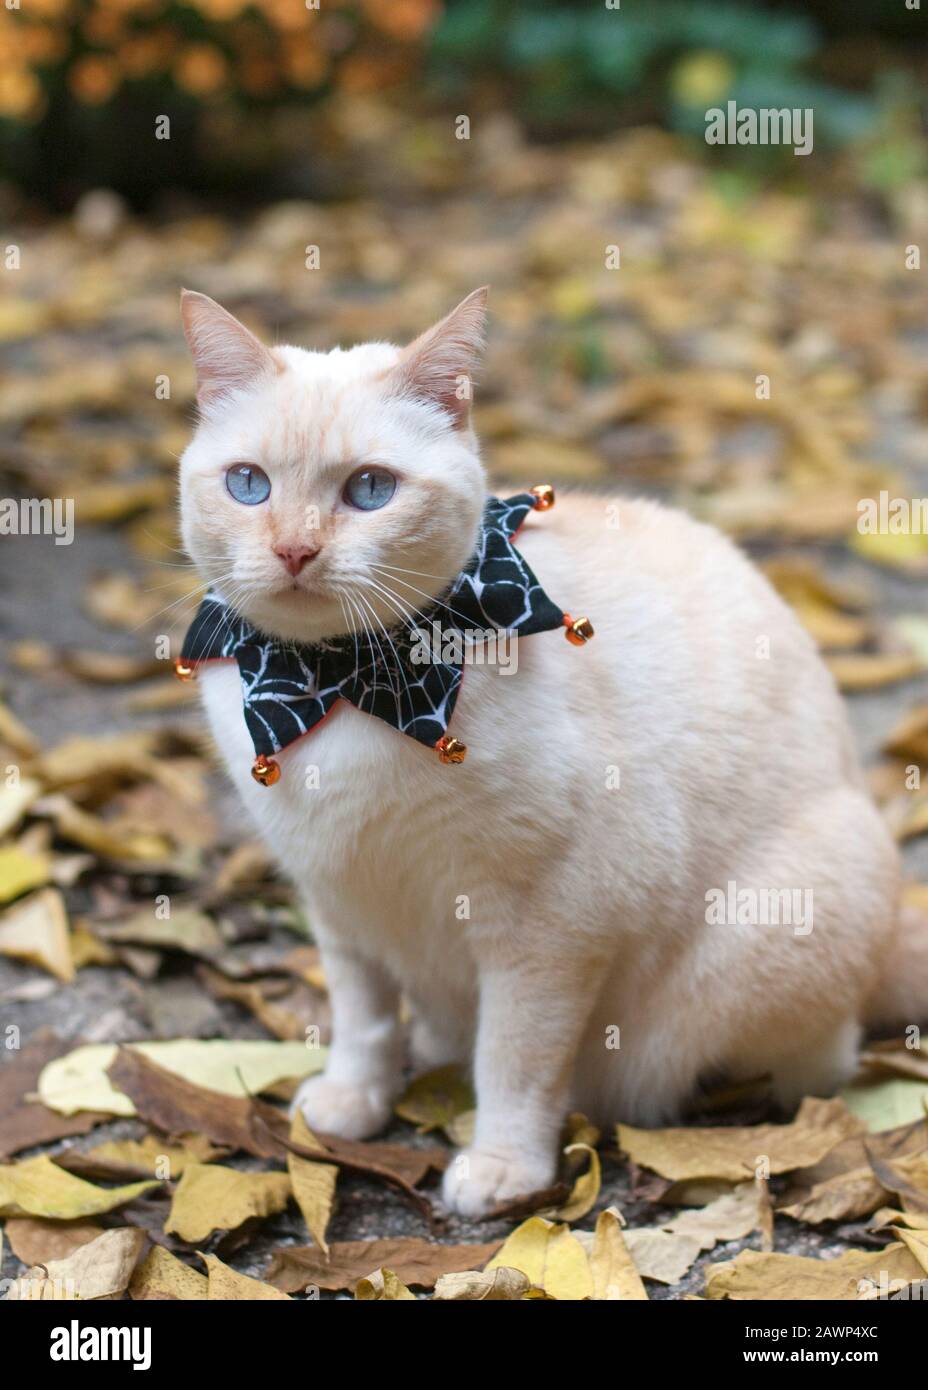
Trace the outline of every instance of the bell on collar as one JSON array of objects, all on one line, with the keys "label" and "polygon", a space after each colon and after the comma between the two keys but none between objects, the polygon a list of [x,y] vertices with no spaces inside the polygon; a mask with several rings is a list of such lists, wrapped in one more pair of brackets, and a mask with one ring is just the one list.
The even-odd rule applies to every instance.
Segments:
[{"label": "bell on collar", "polygon": [[263,786],[272,786],[280,779],[281,773],[280,767],[276,760],[268,758],[264,755],[259,755],[252,764],[251,772],[254,779]]},{"label": "bell on collar", "polygon": [[535,485],[530,490],[531,495],[535,498],[533,505],[534,509],[540,511],[547,510],[553,507],[555,503],[555,495],[554,488],[549,484]]},{"label": "bell on collar", "polygon": [[464,761],[467,751],[467,746],[455,737],[446,734],[437,740],[435,747],[441,762],[445,764],[457,764]]},{"label": "bell on collar", "polygon": [[196,677],[195,667],[180,658],[174,661],[174,672],[176,677],[180,680],[186,682],[194,680]]},{"label": "bell on collar", "polygon": [[583,645],[595,635],[595,631],[589,619],[585,616],[575,619],[569,614],[565,614],[563,620],[566,631],[565,635],[568,641],[577,646]]}]

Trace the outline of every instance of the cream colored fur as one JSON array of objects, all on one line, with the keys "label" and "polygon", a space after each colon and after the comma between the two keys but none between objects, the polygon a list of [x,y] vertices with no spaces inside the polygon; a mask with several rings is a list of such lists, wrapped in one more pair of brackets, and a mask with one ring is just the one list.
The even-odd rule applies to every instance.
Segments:
[{"label": "cream colored fur", "polygon": [[[443,1192],[449,1206],[468,1215],[553,1181],[562,1119],[573,1106],[600,1120],[652,1124],[675,1118],[705,1079],[771,1073],[783,1104],[830,1091],[852,1075],[863,1008],[895,929],[896,851],[864,789],[841,701],[810,639],[758,571],[718,532],[648,501],[620,501],[617,530],[608,499],[566,493],[549,514],[532,514],[517,543],[556,603],[595,622],[595,640],[578,650],[555,631],[520,640],[518,674],[502,678],[492,667],[468,667],[451,729],[470,749],[462,766],[444,766],[428,750],[347,704],[281,756],[282,780],[271,789],[255,785],[235,665],[215,664],[200,675],[213,736],[256,827],[298,889],[321,948],[334,1006],[334,1038],[326,1073],[303,1084],[296,1100],[313,1128],[358,1138],[386,1125],[403,1067],[399,996],[409,998],[418,1065],[472,1061],[478,1102],[474,1143],[449,1167]],[[211,300],[188,295],[184,315],[199,374],[204,416],[182,466],[183,533],[191,555],[230,601],[266,630],[306,641],[343,630],[371,605],[374,632],[443,589],[471,552],[486,486],[474,439],[449,385],[473,369],[484,303],[479,293],[406,353],[383,344],[323,356],[288,347],[268,354]],[[813,890],[814,926],[709,924],[706,893],[732,882],[747,890]],[[338,499],[346,475],[366,461],[387,464],[401,479],[394,499],[379,512],[351,514]],[[244,508],[226,495],[221,474],[234,461],[258,462],[273,480],[269,503]],[[319,507],[322,552],[294,582],[274,554],[274,544],[303,537],[307,505]],[[318,767],[318,788],[306,788],[306,765]],[[344,609],[333,592],[355,594]]]}]

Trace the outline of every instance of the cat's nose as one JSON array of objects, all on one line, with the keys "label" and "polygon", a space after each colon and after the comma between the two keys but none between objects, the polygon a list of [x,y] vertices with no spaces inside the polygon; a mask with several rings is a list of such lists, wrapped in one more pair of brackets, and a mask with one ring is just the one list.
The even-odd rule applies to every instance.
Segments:
[{"label": "cat's nose", "polygon": [[303,546],[296,546],[292,547],[282,547],[275,550],[275,554],[281,559],[290,575],[294,577],[298,575],[306,563],[314,559],[319,554],[319,548],[314,548]]}]

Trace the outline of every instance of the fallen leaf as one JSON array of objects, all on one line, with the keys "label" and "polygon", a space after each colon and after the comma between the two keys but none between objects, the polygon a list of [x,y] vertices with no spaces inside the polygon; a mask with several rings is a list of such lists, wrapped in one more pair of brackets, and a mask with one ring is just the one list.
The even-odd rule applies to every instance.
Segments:
[{"label": "fallen leaf", "polygon": [[893,1079],[870,1084],[855,1084],[845,1088],[840,1094],[850,1111],[862,1121],[871,1132],[878,1132],[908,1124],[925,1116],[925,1105],[928,1100],[928,1084],[912,1079]]},{"label": "fallen leaf", "polygon": [[197,956],[213,954],[223,948],[224,943],[218,928],[211,918],[194,908],[178,908],[173,909],[170,917],[164,919],[156,917],[153,910],[142,911],[122,921],[97,924],[95,930],[106,941],[114,943],[132,943],[156,949],[173,949]]},{"label": "fallen leaf", "polygon": [[[287,1163],[293,1194],[314,1243],[327,1253],[329,1248],[326,1238],[326,1230],[332,1211],[338,1174],[338,1168],[331,1164],[311,1161],[288,1152]],[[297,1110],[292,1123],[290,1137],[293,1142],[309,1148],[324,1150],[309,1129],[301,1113]]]},{"label": "fallen leaf", "polygon": [[165,837],[133,831],[122,833],[101,818],[78,806],[62,794],[46,795],[33,805],[34,812],[52,820],[59,836],[107,859],[137,861],[144,863],[155,863],[168,859],[173,847]]},{"label": "fallen leaf", "polygon": [[207,1300],[208,1278],[193,1269],[161,1246],[155,1245],[134,1271],[129,1287],[130,1298],[138,1301],[186,1300]]},{"label": "fallen leaf", "polygon": [[[223,1040],[176,1039],[163,1042],[128,1043],[127,1051],[142,1055],[167,1072],[214,1092],[242,1098],[243,1084],[248,1093],[258,1094],[267,1086],[286,1077],[308,1075],[324,1067],[326,1050],[309,1048],[300,1043],[247,1040]],[[109,1113],[130,1116],[136,1112],[128,1096],[112,1085],[108,1073],[119,1051],[116,1044],[90,1044],[79,1047],[46,1066],[39,1080],[39,1094],[47,1106],[67,1114],[80,1109],[104,1110]],[[196,1125],[186,1125],[186,1131],[194,1131]]]},{"label": "fallen leaf", "polygon": [[355,1289],[355,1299],[362,1301],[415,1301],[415,1295],[401,1282],[393,1271],[384,1268],[376,1271],[366,1277],[359,1280]]},{"label": "fallen leaf", "polygon": [[588,1168],[576,1178],[567,1201],[553,1211],[546,1214],[557,1220],[568,1222],[577,1221],[590,1212],[598,1199],[601,1183],[601,1164],[597,1150],[586,1143],[571,1143],[563,1151],[565,1155],[578,1155],[585,1154],[589,1156]]},{"label": "fallen leaf", "polygon": [[56,1037],[40,1037],[31,1042],[15,1060],[0,1067],[0,1157],[8,1157],[22,1150],[86,1132],[109,1117],[105,1113],[80,1110],[67,1118],[42,1104],[25,1099],[36,1091],[40,1074],[49,1061],[61,1053],[65,1045]]},{"label": "fallen leaf", "polygon": [[862,1052],[860,1060],[862,1066],[876,1073],[890,1073],[928,1082],[928,1054],[920,1048],[910,1048],[900,1041],[892,1041],[872,1044]]},{"label": "fallen leaf", "polygon": [[883,744],[884,749],[898,758],[919,763],[928,763],[928,704],[919,704],[911,709],[894,728]]},{"label": "fallen leaf", "polygon": [[72,1220],[111,1211],[159,1185],[156,1181],[145,1181],[109,1189],[99,1188],[61,1169],[46,1154],[11,1165],[0,1165],[0,1216],[18,1216],[29,1215]]},{"label": "fallen leaf", "polygon": [[46,1265],[51,1261],[64,1259],[82,1246],[96,1239],[102,1232],[102,1227],[90,1220],[65,1221],[28,1217],[12,1217],[5,1222],[5,1232],[13,1252],[19,1260],[27,1266]]},{"label": "fallen leaf", "polygon": [[840,1098],[828,1100],[806,1097],[792,1123],[777,1125],[678,1128],[645,1130],[622,1125],[617,1125],[618,1147],[636,1163],[672,1180],[717,1179],[738,1182],[754,1177],[758,1161],[761,1157],[771,1175],[809,1166],[817,1162],[840,1141],[864,1128]]},{"label": "fallen leaf", "polygon": [[50,875],[50,862],[46,856],[33,853],[14,845],[0,847],[0,903],[7,903],[33,889],[41,887],[48,882]]},{"label": "fallen leaf", "polygon": [[923,1271],[928,1274],[928,1231],[908,1229],[901,1225],[898,1229],[899,1237],[915,1258]]},{"label": "fallen leaf", "polygon": [[847,1250],[832,1258],[821,1259],[771,1252],[742,1251],[733,1261],[710,1265],[706,1272],[705,1294],[710,1299],[729,1298],[739,1300],[825,1300],[856,1301],[881,1287],[881,1274],[884,1284],[898,1279],[906,1284],[921,1278],[921,1267],[910,1251],[900,1241],[879,1251]]},{"label": "fallen leaf", "polygon": [[107,1298],[120,1294],[126,1289],[145,1240],[143,1232],[135,1228],[127,1227],[105,1231],[93,1240],[79,1247],[64,1259],[50,1261],[30,1269],[19,1279],[13,1282],[7,1295],[9,1299],[49,1300],[70,1299],[85,1301]]},{"label": "fallen leaf", "polygon": [[41,792],[41,784],[35,779],[28,777],[20,777],[12,783],[4,782],[0,787],[0,837],[4,836],[17,827],[20,821]]},{"label": "fallen leaf", "polygon": [[211,1301],[221,1300],[230,1301],[281,1300],[291,1301],[288,1295],[267,1283],[242,1274],[232,1269],[213,1255],[199,1254],[208,1269],[208,1285],[207,1298]]},{"label": "fallen leaf", "polygon": [[433,1296],[435,1301],[517,1301],[523,1299],[531,1286],[527,1277],[521,1270],[499,1267],[492,1271],[468,1271],[441,1275],[436,1281]]},{"label": "fallen leaf", "polygon": [[910,679],[923,669],[921,661],[912,653],[857,653],[826,656],[826,663],[841,690],[848,691],[868,690]]},{"label": "fallen leaf", "polygon": [[648,1296],[640,1275],[625,1240],[620,1219],[615,1210],[608,1208],[598,1215],[591,1251],[588,1255],[593,1285],[591,1297],[594,1301],[646,1301]]},{"label": "fallen leaf", "polygon": [[479,1244],[447,1245],[409,1237],[399,1237],[332,1243],[328,1257],[316,1246],[285,1246],[276,1248],[266,1277],[276,1287],[291,1293],[314,1287],[333,1290],[353,1290],[359,1279],[366,1277],[372,1269],[389,1268],[407,1285],[431,1288],[441,1274],[469,1271],[484,1264],[500,1247],[501,1241]]},{"label": "fallen leaf", "polygon": [[450,1065],[426,1073],[414,1079],[394,1106],[395,1114],[417,1126],[420,1133],[426,1133],[439,1128],[445,1130],[460,1115],[474,1108],[475,1101],[472,1088],[466,1079],[461,1068],[456,1065]]},{"label": "fallen leaf", "polygon": [[191,1163],[207,1163],[226,1154],[227,1150],[213,1147],[207,1138],[197,1134],[185,1136],[181,1145],[173,1145],[161,1136],[150,1134],[141,1140],[107,1141],[88,1151],[67,1150],[54,1156],[57,1164],[78,1175],[92,1180],[123,1181],[153,1177],[161,1181],[176,1180]]},{"label": "fallen leaf", "polygon": [[520,1225],[506,1240],[501,1248],[484,1268],[488,1272],[504,1266],[522,1271],[533,1285],[555,1299],[575,1301],[591,1297],[593,1292],[593,1279],[583,1246],[566,1225],[553,1223],[539,1216],[532,1216]]},{"label": "fallen leaf", "polygon": [[62,894],[55,888],[44,888],[17,903],[0,917],[0,954],[24,961],[47,971],[67,984],[74,978],[75,970],[71,953],[67,914]]},{"label": "fallen leaf", "polygon": [[206,1241],[214,1231],[235,1230],[247,1220],[273,1215],[285,1208],[292,1194],[290,1177],[287,1173],[241,1171],[226,1167],[193,1163],[186,1166],[174,1193],[169,1219],[164,1228],[167,1234],[174,1234],[195,1245]]},{"label": "fallen leaf", "polygon": [[7,745],[16,753],[24,757],[31,757],[38,751],[39,745],[38,741],[26,727],[3,702],[0,702],[0,743]]}]

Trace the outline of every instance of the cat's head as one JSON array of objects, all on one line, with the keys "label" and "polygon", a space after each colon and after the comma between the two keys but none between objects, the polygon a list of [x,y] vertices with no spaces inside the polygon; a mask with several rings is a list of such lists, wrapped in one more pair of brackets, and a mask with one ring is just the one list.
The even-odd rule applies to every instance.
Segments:
[{"label": "cat's head", "polygon": [[184,328],[197,373],[200,423],[181,460],[181,515],[184,544],[204,579],[261,631],[290,640],[310,642],[351,630],[405,627],[446,588],[473,552],[485,494],[485,479],[470,421],[470,382],[482,345],[487,291],[481,288],[405,349],[379,342],[323,353],[288,346],[268,348],[211,298],[186,290],[181,297]]}]

